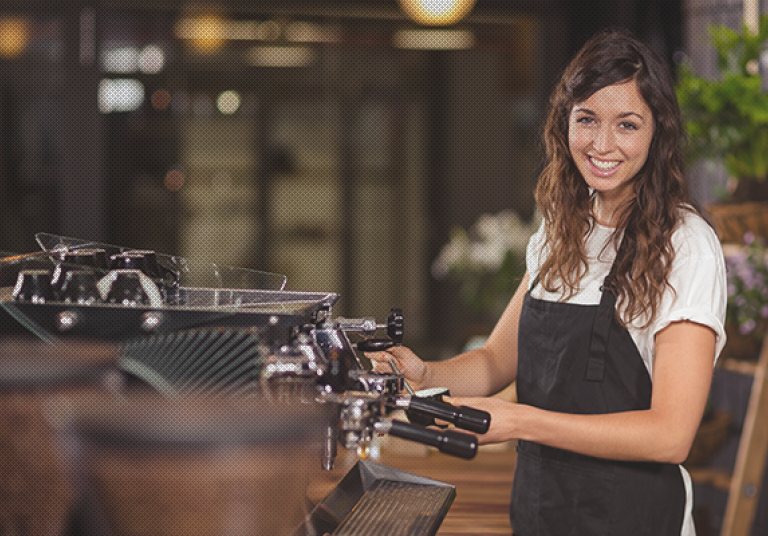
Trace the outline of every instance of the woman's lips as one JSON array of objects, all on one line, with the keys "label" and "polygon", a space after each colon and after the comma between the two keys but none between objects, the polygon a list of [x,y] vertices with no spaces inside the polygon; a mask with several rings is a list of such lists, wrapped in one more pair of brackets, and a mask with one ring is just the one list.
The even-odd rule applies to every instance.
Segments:
[{"label": "woman's lips", "polygon": [[613,174],[621,165],[622,161],[618,160],[603,160],[587,155],[587,159],[591,169],[594,174],[603,177],[607,177]]}]

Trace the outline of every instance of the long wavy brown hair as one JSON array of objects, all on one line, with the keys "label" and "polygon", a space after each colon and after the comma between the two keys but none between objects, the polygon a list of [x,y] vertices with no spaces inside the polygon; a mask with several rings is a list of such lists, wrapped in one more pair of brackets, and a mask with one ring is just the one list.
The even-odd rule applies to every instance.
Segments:
[{"label": "long wavy brown hair", "polygon": [[569,149],[568,138],[569,118],[574,106],[606,86],[635,80],[640,92],[653,114],[654,131],[646,163],[633,179],[634,194],[621,209],[613,239],[617,247],[623,231],[624,244],[617,258],[616,273],[611,285],[617,299],[620,322],[624,325],[640,318],[646,327],[655,319],[662,295],[667,287],[675,252],[670,238],[680,219],[680,210],[694,206],[688,194],[684,174],[684,134],[672,79],[668,66],[646,45],[630,34],[622,31],[604,31],[591,38],[569,64],[550,98],[548,116],[543,132],[547,161],[537,185],[536,200],[545,219],[545,239],[550,252],[542,264],[539,280],[548,292],[563,292],[564,299],[574,295],[587,268],[585,237],[595,223],[592,214],[592,193],[577,168]]}]

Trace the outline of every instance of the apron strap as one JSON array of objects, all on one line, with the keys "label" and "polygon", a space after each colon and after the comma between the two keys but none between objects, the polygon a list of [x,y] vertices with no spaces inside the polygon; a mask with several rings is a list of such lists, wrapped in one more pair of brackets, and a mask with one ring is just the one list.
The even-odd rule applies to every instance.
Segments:
[{"label": "apron strap", "polygon": [[592,330],[586,374],[587,381],[593,381],[602,382],[604,378],[605,366],[607,355],[608,341],[615,311],[615,298],[609,288],[610,274],[605,280],[603,287],[603,293],[595,316]]},{"label": "apron strap", "polygon": [[533,290],[538,284],[540,280],[540,273],[537,273],[530,285],[528,291],[532,293]]},{"label": "apron strap", "polygon": [[602,382],[604,378],[608,344],[611,329],[613,325],[616,313],[616,299],[613,288],[613,282],[617,266],[617,260],[623,248],[624,242],[623,238],[619,247],[610,271],[601,288],[602,292],[601,300],[594,318],[589,351],[590,356],[588,360],[586,374],[586,381]]}]

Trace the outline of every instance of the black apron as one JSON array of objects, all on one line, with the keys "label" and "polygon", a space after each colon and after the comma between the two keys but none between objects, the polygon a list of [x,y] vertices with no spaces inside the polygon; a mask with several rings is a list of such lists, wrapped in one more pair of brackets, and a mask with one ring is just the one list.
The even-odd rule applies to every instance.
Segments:
[{"label": "black apron", "polygon": [[[686,494],[683,479],[678,464],[623,462],[594,458],[528,441],[519,441],[510,512],[510,518],[515,536],[591,536],[595,535],[650,536],[680,535],[685,512]],[[598,414],[648,409],[651,403],[652,382],[638,350],[627,329],[621,326],[615,315],[616,300],[609,284],[614,269],[605,280],[600,305],[583,305],[543,301],[526,295],[520,319],[518,359],[517,390],[519,402],[552,411],[576,414]]]}]

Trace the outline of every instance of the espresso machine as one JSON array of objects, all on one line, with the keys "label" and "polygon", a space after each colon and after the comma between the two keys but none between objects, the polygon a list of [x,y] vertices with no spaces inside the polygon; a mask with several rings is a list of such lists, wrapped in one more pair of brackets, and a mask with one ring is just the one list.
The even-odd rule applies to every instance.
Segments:
[{"label": "espresso machine", "polygon": [[[376,372],[364,366],[363,354],[402,344],[405,323],[402,312],[394,307],[384,323],[372,318],[334,318],[333,307],[340,297],[335,293],[286,291],[284,276],[39,232],[36,238],[41,250],[0,258],[0,305],[36,338],[54,345],[67,340],[93,340],[114,343],[118,349],[117,365],[126,389],[148,390],[166,399],[182,399],[195,396],[280,403],[284,400],[323,409],[325,424],[317,441],[320,467],[327,471],[333,469],[339,447],[359,453],[360,460],[334,491],[312,509],[291,536],[375,533],[374,526],[382,526],[381,512],[393,512],[392,500],[399,504],[396,517],[402,526],[389,534],[434,534],[455,497],[455,487],[367,461],[368,448],[376,436],[389,435],[428,445],[444,453],[466,459],[474,458],[478,445],[475,434],[487,432],[491,416],[474,408],[453,406],[442,399],[415,394],[394,365],[391,373]],[[393,418],[394,410],[404,410],[408,420]],[[454,425],[450,428],[431,426],[436,420]]]}]

